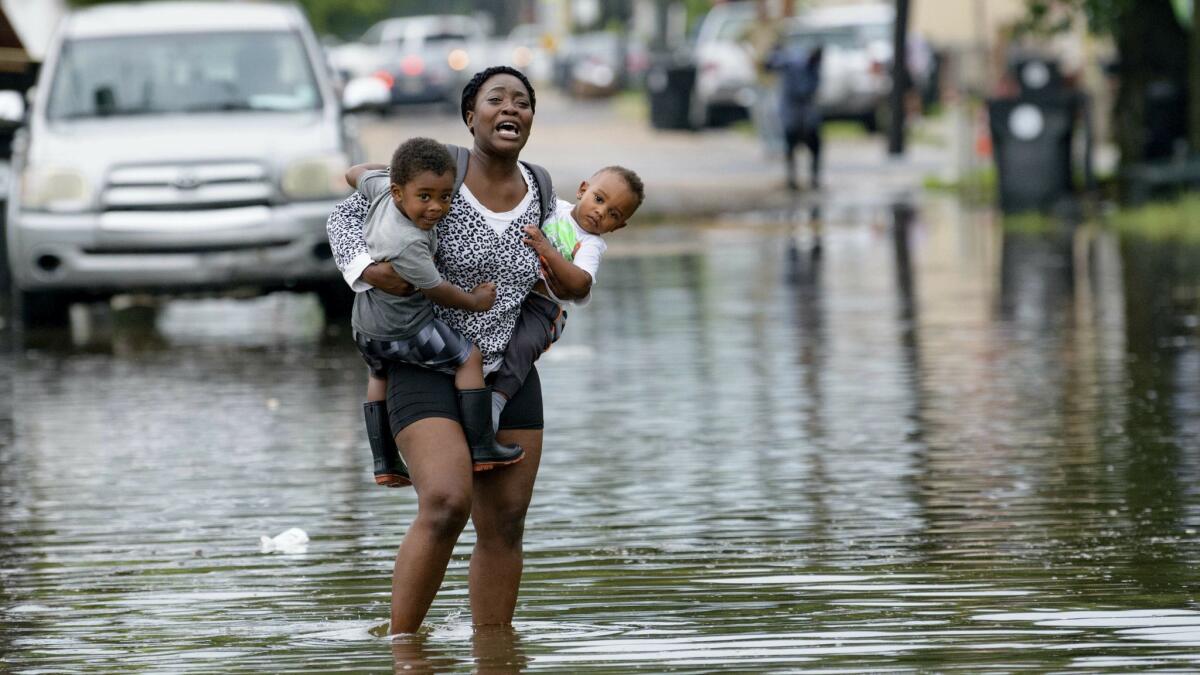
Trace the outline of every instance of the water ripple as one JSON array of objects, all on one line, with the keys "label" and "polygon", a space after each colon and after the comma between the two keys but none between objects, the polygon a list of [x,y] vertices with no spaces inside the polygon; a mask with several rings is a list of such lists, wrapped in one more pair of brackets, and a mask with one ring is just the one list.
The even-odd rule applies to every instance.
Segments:
[{"label": "water ripple", "polygon": [[[1005,233],[985,221],[934,205],[906,231],[879,226],[877,212],[827,224],[819,262],[804,247],[810,236],[769,221],[732,228],[664,227],[621,233],[593,301],[539,365],[547,399],[546,449],[527,529],[525,574],[514,630],[471,630],[465,580],[474,533],[463,534],[426,626],[416,636],[385,637],[393,552],[415,511],[414,492],[373,487],[359,419],[364,370],[344,330],[326,332],[312,298],[283,294],[251,301],[172,302],[155,320],[118,312],[107,330],[20,344],[0,361],[0,671],[9,672],[317,672],[716,671],[1111,670],[1200,668],[1200,621],[1192,584],[1200,550],[1200,424],[1200,341],[1197,337],[1200,255],[1122,241],[1083,229],[1071,239]],[[263,555],[257,540],[295,526],[311,536],[304,553]],[[1064,275],[1064,260],[1093,265]]]}]

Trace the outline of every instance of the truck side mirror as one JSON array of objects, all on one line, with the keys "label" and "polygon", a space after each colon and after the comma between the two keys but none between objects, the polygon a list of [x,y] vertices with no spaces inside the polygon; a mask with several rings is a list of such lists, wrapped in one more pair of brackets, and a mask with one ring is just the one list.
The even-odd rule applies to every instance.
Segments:
[{"label": "truck side mirror", "polygon": [[0,122],[12,124],[22,124],[25,118],[26,106],[25,100],[23,95],[16,91],[6,90],[0,92]]}]

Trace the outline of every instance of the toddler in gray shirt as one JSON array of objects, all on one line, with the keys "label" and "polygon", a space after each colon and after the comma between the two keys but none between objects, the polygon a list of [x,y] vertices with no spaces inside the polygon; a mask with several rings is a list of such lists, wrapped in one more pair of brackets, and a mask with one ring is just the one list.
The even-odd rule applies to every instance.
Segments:
[{"label": "toddler in gray shirt", "polygon": [[517,462],[525,455],[520,447],[496,445],[491,417],[491,393],[484,383],[481,352],[461,334],[434,316],[431,303],[476,312],[488,311],[496,301],[495,283],[483,282],[468,292],[443,279],[434,264],[437,241],[435,226],[449,210],[455,192],[456,163],[444,145],[428,138],[411,138],[396,149],[390,166],[363,164],[349,168],[345,180],[370,202],[363,228],[368,251],[374,260],[390,262],[397,273],[417,289],[408,296],[396,296],[375,288],[356,294],[351,319],[356,345],[371,370],[364,409],[377,484],[397,487],[412,484],[396,448],[387,415],[386,396],[389,362],[407,363],[454,374],[463,428],[477,471]]}]

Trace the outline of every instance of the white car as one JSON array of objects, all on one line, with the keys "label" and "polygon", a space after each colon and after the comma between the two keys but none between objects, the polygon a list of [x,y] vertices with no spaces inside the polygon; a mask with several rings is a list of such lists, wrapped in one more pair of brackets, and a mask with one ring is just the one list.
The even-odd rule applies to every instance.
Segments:
[{"label": "white car", "polygon": [[868,4],[807,9],[791,21],[784,39],[788,45],[809,48],[821,45],[824,49],[818,104],[826,118],[860,120],[871,132],[877,128],[882,117],[891,88],[892,34],[895,14],[892,5]]},{"label": "white car", "polygon": [[497,62],[510,65],[520,70],[534,83],[549,81],[553,73],[553,49],[560,41],[546,28],[538,24],[518,24],[499,45],[498,50],[494,57]]},{"label": "white car", "polygon": [[324,223],[334,204],[348,193],[343,173],[360,155],[355,135],[342,115],[321,50],[302,11],[293,6],[260,3],[164,2],[93,7],[72,13],[61,23],[41,70],[26,122],[14,141],[14,187],[7,211],[7,256],[17,299],[27,321],[63,321],[69,302],[133,291],[146,292],[298,289],[319,291],[328,302],[344,302],[345,293],[328,246]]},{"label": "white car", "polygon": [[373,77],[385,83],[390,91],[392,104],[442,102],[457,111],[462,87],[474,72],[490,64],[492,46],[488,43],[486,27],[474,16],[447,14],[415,16],[387,19],[372,26],[358,41],[330,49],[330,61],[349,80],[365,77]]},{"label": "white car", "polygon": [[693,51],[697,71],[690,109],[692,126],[701,128],[732,118],[745,117],[755,101],[757,70],[750,53],[741,40],[755,19],[755,7],[753,2],[731,2],[714,6],[703,18],[697,31]]}]

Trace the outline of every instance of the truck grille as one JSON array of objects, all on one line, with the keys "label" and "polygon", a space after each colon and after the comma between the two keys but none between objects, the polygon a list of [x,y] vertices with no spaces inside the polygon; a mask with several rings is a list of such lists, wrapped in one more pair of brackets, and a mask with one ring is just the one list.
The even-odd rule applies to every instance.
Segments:
[{"label": "truck grille", "polygon": [[119,167],[109,174],[102,198],[102,206],[104,211],[140,211],[193,210],[268,205],[275,190],[266,167],[256,162],[223,162],[196,164],[165,164]]}]

